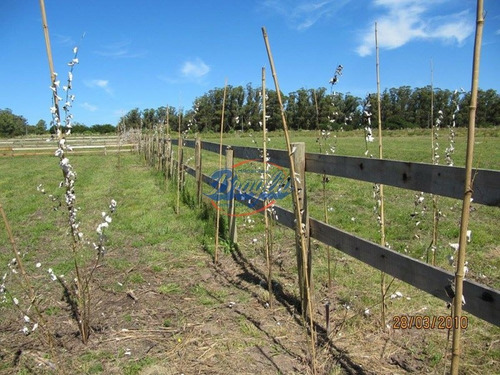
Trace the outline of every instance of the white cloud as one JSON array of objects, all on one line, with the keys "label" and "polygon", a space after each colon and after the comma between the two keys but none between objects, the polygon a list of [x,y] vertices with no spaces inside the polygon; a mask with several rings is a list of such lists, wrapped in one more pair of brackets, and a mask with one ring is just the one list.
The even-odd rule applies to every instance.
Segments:
[{"label": "white cloud", "polygon": [[87,110],[91,112],[94,112],[98,110],[98,107],[87,102],[85,102],[81,104],[81,108],[82,107]]},{"label": "white cloud", "polygon": [[102,89],[107,93],[111,95],[113,94],[113,92],[109,85],[109,81],[108,80],[100,79],[94,79],[89,81],[85,81],[84,83],[87,87],[94,88],[98,88]]},{"label": "white cloud", "polygon": [[74,40],[69,36],[55,33],[51,35],[53,35],[54,41],[57,44],[65,46],[69,46],[73,47],[75,44]]},{"label": "white cloud", "polygon": [[370,55],[375,48],[373,24],[377,21],[379,48],[395,49],[417,39],[424,40],[437,40],[448,42],[462,43],[473,31],[473,22],[468,11],[444,15],[436,15],[432,13],[442,1],[418,0],[374,0],[373,4],[377,7],[384,8],[384,12],[362,32],[356,51],[360,56]]},{"label": "white cloud", "polygon": [[334,15],[351,0],[326,0],[313,2],[304,0],[293,0],[289,1],[277,0],[264,0],[262,4],[267,8],[275,12],[284,17],[293,28],[299,30],[304,30],[309,28],[321,19]]},{"label": "white cloud", "polygon": [[131,41],[121,41],[114,43],[103,46],[98,50],[93,52],[101,56],[115,58],[136,58],[143,57],[147,54],[147,50],[135,50],[131,48]]},{"label": "white cloud", "polygon": [[188,82],[198,84],[204,84],[206,76],[210,72],[211,68],[204,61],[199,58],[192,60],[187,60],[181,64],[177,71],[174,75],[170,75],[160,74],[155,76],[160,80],[169,84],[183,84]]},{"label": "white cloud", "polygon": [[210,67],[206,64],[201,60],[201,59],[197,58],[193,61],[189,61],[184,62],[181,68],[181,73],[183,77],[190,79],[199,79],[209,73]]}]

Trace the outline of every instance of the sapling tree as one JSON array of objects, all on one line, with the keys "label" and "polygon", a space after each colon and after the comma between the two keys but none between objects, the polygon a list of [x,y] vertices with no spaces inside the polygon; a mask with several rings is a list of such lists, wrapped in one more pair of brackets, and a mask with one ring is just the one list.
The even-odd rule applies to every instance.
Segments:
[{"label": "sapling tree", "polygon": [[[71,135],[73,116],[71,109],[76,96],[72,94],[74,68],[79,63],[77,46],[73,50],[73,59],[68,63],[69,69],[66,84],[61,88],[65,94],[64,100],[59,95],[60,82],[54,69],[44,4],[43,0],[40,3],[51,79],[52,103],[50,110],[52,117],[51,124],[56,131],[57,148],[54,154],[59,160],[59,165],[62,171],[63,179],[58,186],[65,190],[61,205],[65,206],[67,217],[74,274],[74,278],[69,283],[63,276],[58,276],[50,269],[49,274],[52,279],[59,282],[63,289],[66,302],[70,305],[73,317],[76,321],[82,342],[86,344],[90,335],[91,327],[91,283],[93,279],[94,272],[97,268],[105,252],[104,244],[105,240],[104,232],[111,222],[111,214],[115,212],[117,204],[112,198],[108,212],[102,212],[102,217],[96,229],[98,237],[97,242],[92,242],[84,237],[78,218],[77,195],[76,186],[77,174],[69,159],[69,154],[72,150],[65,137]],[[96,254],[92,264],[80,264],[81,253],[86,245],[92,246]],[[61,116],[61,103],[64,114],[64,120]]]},{"label": "sapling tree", "polygon": [[[54,155],[59,158],[59,165],[62,171],[63,179],[59,185],[64,191],[63,204],[66,208],[68,229],[69,227],[71,252],[73,259],[73,266],[75,277],[71,282],[67,282],[65,278],[57,275],[53,272],[49,271],[51,278],[58,281],[63,289],[66,302],[70,305],[73,317],[77,323],[82,342],[87,343],[90,334],[91,306],[91,284],[94,273],[105,252],[104,244],[105,240],[104,232],[112,221],[111,214],[115,212],[117,204],[115,200],[111,200],[108,212],[102,212],[100,222],[96,229],[98,238],[96,242],[91,242],[84,237],[78,218],[77,195],[76,188],[77,174],[69,159],[69,154],[73,148],[67,143],[67,138],[71,133],[73,116],[71,110],[75,95],[71,94],[73,78],[73,69],[79,63],[78,56],[78,47],[73,48],[74,58],[67,64],[70,68],[68,73],[67,84],[61,88],[65,93],[65,100],[62,106],[65,120],[61,121],[60,106],[62,99],[59,95],[59,81],[53,79],[58,75],[53,71],[51,88],[52,92],[53,104],[50,109],[52,116],[51,125],[56,129],[57,147]],[[85,266],[80,264],[80,255],[85,245],[91,245],[96,254],[93,263]]]}]

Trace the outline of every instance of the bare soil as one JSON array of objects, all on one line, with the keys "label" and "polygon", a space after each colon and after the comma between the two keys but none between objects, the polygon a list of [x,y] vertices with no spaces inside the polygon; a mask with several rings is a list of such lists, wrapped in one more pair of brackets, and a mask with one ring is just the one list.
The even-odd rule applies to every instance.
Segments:
[{"label": "bare soil", "polygon": [[[109,255],[108,262],[114,257],[125,257],[134,265],[124,270],[104,264],[98,269],[94,287],[93,332],[86,346],[81,343],[76,326],[65,303],[60,301],[54,328],[59,364],[67,373],[148,374],[312,374],[308,339],[298,307],[300,303],[294,294],[296,279],[275,269],[282,282],[274,284],[275,296],[271,307],[267,302],[267,286],[261,269],[265,269],[261,258],[248,259],[238,250],[220,257],[221,263],[214,267],[211,256],[200,248],[198,252],[182,255],[183,260],[174,258],[168,248],[164,249],[169,266],[159,270],[139,261],[133,247]],[[384,333],[372,327],[365,332],[361,330],[349,337],[343,335],[343,312],[332,309],[330,331],[327,336],[323,322],[316,327],[317,341],[316,365],[318,374],[396,374],[432,372],[426,363],[411,353],[406,346],[419,347],[418,341],[425,338],[417,331],[395,331]],[[19,317],[13,311],[11,316],[3,316],[0,328],[0,362],[1,374],[34,373],[51,373],[52,360],[47,359],[49,350],[34,335],[24,336],[19,331]],[[325,319],[324,300],[317,302],[316,318],[318,322]],[[139,279],[133,284],[130,280],[138,275]],[[123,283],[134,288],[122,288]]]}]

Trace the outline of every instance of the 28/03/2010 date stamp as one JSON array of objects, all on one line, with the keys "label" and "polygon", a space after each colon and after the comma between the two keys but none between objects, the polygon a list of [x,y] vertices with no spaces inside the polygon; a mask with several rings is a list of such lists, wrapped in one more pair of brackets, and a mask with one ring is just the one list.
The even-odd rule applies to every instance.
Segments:
[{"label": "28/03/2010 date stamp", "polygon": [[455,317],[451,316],[413,315],[397,315],[393,317],[392,328],[395,329],[452,329],[456,328],[465,329],[468,327],[468,316]]}]

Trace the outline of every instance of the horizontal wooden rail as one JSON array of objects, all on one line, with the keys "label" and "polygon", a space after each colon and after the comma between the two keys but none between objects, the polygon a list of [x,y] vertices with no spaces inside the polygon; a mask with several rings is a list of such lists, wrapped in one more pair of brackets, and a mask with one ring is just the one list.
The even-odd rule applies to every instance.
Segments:
[{"label": "horizontal wooden rail", "polygon": [[[306,172],[323,174],[392,186],[405,189],[424,192],[457,199],[462,199],[464,194],[465,168],[381,159],[376,159],[331,155],[325,155],[314,153],[306,153]],[[500,207],[500,170],[474,169],[473,199],[475,203]],[[234,150],[234,157],[244,159],[262,159],[261,151],[257,148],[240,146],[226,146],[223,149],[223,155],[228,147]],[[289,167],[288,156],[284,150],[268,149],[268,155],[271,162],[282,167]],[[202,142],[202,150],[219,153],[219,145],[211,142]],[[194,147],[194,141],[185,141],[186,147]],[[177,144],[177,140],[173,140],[173,144]]]},{"label": "horizontal wooden rail", "polygon": [[[324,155],[313,153],[306,153],[306,171],[376,183],[439,195],[457,199],[462,199],[464,195],[465,168],[381,159],[376,159],[330,155]],[[500,207],[500,171],[483,169],[475,169],[473,173],[474,179],[473,190],[473,198],[475,203]]]},{"label": "horizontal wooden rail", "polygon": [[[116,144],[109,144],[107,145],[79,145],[71,146],[72,150],[87,149],[105,149],[124,148],[128,148],[135,147],[135,144],[124,144],[120,145]],[[56,147],[55,146],[51,147],[14,147],[10,149],[15,152],[18,151],[36,151],[51,150],[55,151]]]}]

